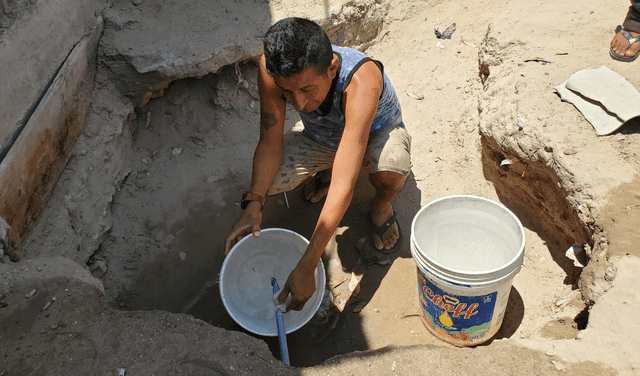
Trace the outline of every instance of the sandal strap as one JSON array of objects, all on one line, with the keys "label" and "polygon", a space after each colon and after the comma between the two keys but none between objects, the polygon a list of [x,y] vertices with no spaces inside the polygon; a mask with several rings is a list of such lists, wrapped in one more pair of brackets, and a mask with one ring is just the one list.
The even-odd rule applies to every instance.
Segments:
[{"label": "sandal strap", "polygon": [[316,185],[315,188],[316,192],[323,189],[329,188],[331,183],[331,180],[327,181],[322,181],[321,174],[321,172],[317,172],[315,176],[315,181]]},{"label": "sandal strap", "polygon": [[639,41],[640,41],[640,36],[636,37],[632,37],[629,32],[623,29],[619,32],[628,40],[629,44],[629,47],[633,44]]},{"label": "sandal strap", "polygon": [[395,211],[392,216],[384,223],[380,226],[376,226],[372,220],[372,226],[373,232],[380,238],[378,239],[382,239],[387,230],[395,223],[397,222],[397,219]]}]

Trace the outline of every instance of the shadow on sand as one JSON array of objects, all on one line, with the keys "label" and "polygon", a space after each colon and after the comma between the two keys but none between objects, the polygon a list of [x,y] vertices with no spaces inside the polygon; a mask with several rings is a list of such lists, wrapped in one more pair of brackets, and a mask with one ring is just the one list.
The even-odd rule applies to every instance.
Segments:
[{"label": "shadow on sand", "polygon": [[[417,187],[412,174],[407,183],[394,202],[394,206],[403,232],[403,244],[400,250],[391,257],[390,263],[386,265],[374,264],[364,270],[357,296],[353,296],[345,303],[343,312],[336,312],[326,321],[320,323],[314,319],[297,331],[287,335],[287,340],[291,365],[301,367],[317,365],[334,356],[369,349],[359,313],[352,311],[357,303],[367,303],[373,296],[395,259],[399,257],[405,258],[410,257],[410,227],[413,217],[420,207],[420,192]],[[363,264],[358,262],[360,256],[356,246],[356,241],[367,233],[369,222],[369,202],[375,191],[362,173],[357,184],[352,202],[341,223],[334,242],[329,243],[323,259],[326,268],[329,254],[337,254],[345,272],[349,273]],[[263,220],[263,228],[285,228],[296,232],[308,239],[311,237],[324,202],[313,204],[304,200],[302,186],[287,194],[287,199],[281,194],[267,198]],[[281,358],[277,337],[260,337],[244,330],[229,317],[222,303],[217,285],[211,285],[198,301],[189,308],[187,312],[216,326],[231,330],[241,331],[265,341],[276,358]],[[239,209],[235,209],[234,214],[239,214]]]}]

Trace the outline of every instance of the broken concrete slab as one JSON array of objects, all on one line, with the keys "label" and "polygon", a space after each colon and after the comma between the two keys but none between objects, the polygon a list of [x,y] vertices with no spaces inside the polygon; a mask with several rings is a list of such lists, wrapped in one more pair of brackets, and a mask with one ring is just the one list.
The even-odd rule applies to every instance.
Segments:
[{"label": "broken concrete slab", "polygon": [[18,136],[29,116],[75,45],[96,26],[96,14],[104,4],[104,0],[74,1],[0,1],[0,53],[0,80],[3,84],[0,90],[2,100],[0,104],[0,160],[6,155],[11,144]]},{"label": "broken concrete slab", "polygon": [[272,23],[287,16],[300,15],[301,11],[324,26],[334,43],[357,47],[364,49],[376,38],[383,24],[383,16],[386,8],[371,0],[344,3],[338,2],[329,10],[328,2],[311,7],[291,2],[272,4],[256,0],[237,2],[222,2],[213,7],[187,7],[180,3],[168,4],[159,0],[150,0],[137,5],[129,1],[120,1],[104,11],[105,31],[100,43],[100,55],[118,89],[138,106],[144,106],[150,99],[161,95],[171,82],[189,77],[202,77],[210,73],[215,73],[224,66],[258,58],[262,52],[262,37]]},{"label": "broken concrete slab", "polygon": [[640,100],[640,93],[623,77],[604,65],[597,69],[584,70],[576,72],[564,83],[555,88],[562,99],[573,104],[593,126],[598,136],[608,135],[616,131],[628,121],[640,116],[640,108],[638,104]]},{"label": "broken concrete slab", "polygon": [[110,76],[124,95],[134,98],[135,103],[142,106],[151,98],[152,93],[159,94],[174,80],[190,77],[200,77],[217,71],[222,67],[259,56],[261,49],[261,36],[271,24],[269,3],[254,0],[241,4],[220,2],[214,6],[188,7],[181,3],[167,3],[163,1],[152,0],[136,6],[130,1],[116,3],[104,12],[105,22],[105,32],[100,44],[101,59],[109,69]]},{"label": "broken concrete slab", "polygon": [[96,75],[96,87],[93,94],[90,112],[84,132],[79,138],[67,167],[62,174],[57,187],[43,211],[41,218],[35,225],[33,232],[25,244],[26,255],[30,258],[40,257],[54,250],[55,254],[67,257],[80,264],[85,265],[91,256],[105,239],[106,235],[112,226],[111,207],[115,193],[130,171],[127,161],[127,153],[131,144],[131,124],[134,116],[133,105],[119,93],[114,84],[107,79],[105,72],[99,69]]},{"label": "broken concrete slab", "polygon": [[84,129],[92,94],[95,69],[96,47],[103,28],[100,22],[72,51],[26,125],[0,165],[0,216],[6,220],[11,228],[8,238],[9,242],[9,253],[19,250],[29,234],[34,223],[39,217],[50,196],[78,138]]}]

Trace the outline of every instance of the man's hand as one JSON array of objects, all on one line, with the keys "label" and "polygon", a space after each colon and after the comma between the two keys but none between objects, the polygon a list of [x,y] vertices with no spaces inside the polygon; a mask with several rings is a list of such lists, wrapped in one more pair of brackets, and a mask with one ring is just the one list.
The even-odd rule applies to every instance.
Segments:
[{"label": "man's hand", "polygon": [[302,310],[305,304],[311,297],[314,293],[316,288],[315,283],[315,275],[314,277],[315,265],[311,269],[299,263],[289,276],[284,287],[278,296],[278,301],[282,304],[291,292],[291,299],[287,302],[286,311],[295,310],[299,311]]},{"label": "man's hand", "polygon": [[225,256],[230,251],[233,245],[245,236],[251,233],[256,237],[260,236],[261,229],[260,227],[262,219],[261,203],[254,201],[250,201],[242,213],[239,219],[237,220],[228,236],[226,237],[225,246]]}]

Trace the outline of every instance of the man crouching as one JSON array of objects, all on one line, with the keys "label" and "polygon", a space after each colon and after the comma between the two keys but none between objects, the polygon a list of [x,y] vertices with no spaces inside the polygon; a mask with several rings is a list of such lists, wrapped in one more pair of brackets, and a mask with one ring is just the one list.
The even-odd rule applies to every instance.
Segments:
[{"label": "man crouching", "polygon": [[[411,170],[410,151],[411,138],[402,121],[400,105],[392,84],[384,72],[382,64],[353,49],[333,46],[324,30],[315,22],[300,18],[288,18],[275,23],[264,36],[264,53],[260,59],[258,78],[260,97],[260,138],[254,154],[251,187],[243,196],[243,212],[226,238],[225,253],[229,252],[234,242],[251,233],[259,237],[265,196],[292,190],[305,182],[305,198],[314,203],[327,196],[306,251],[288,278],[279,296],[280,303],[291,294],[285,309],[301,310],[315,290],[314,271],[323,252],[350,204],[359,172],[364,167],[376,192],[371,201],[371,231],[363,252],[394,253],[402,243],[402,235],[391,203],[404,185]],[[287,101],[293,103],[303,122],[284,135],[284,127]]]}]

